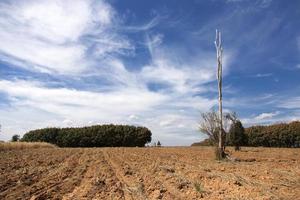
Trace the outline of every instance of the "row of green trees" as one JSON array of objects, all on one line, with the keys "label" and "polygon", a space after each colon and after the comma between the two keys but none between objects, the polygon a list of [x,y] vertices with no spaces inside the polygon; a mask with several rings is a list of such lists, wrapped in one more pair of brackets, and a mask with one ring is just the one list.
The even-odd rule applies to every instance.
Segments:
[{"label": "row of green trees", "polygon": [[145,146],[145,144],[151,142],[151,137],[152,133],[148,128],[144,127],[140,127],[125,125],[111,125],[100,125],[87,127],[77,128],[47,128],[35,130],[30,131],[24,135],[21,141],[32,142],[36,142],[38,141],[51,143],[61,147],[122,147],[120,146],[132,147],[136,146],[141,147]]},{"label": "row of green trees", "polygon": [[[265,126],[253,126],[248,128],[244,128],[242,124],[238,119],[231,124],[229,131],[226,134],[226,145],[231,146],[235,146],[235,150],[239,150],[241,146],[253,146],[258,147],[256,146],[271,147],[300,147],[300,121],[297,121],[289,123],[283,123]],[[208,136],[210,137],[204,140],[204,141],[192,144],[192,146],[210,146],[215,144],[214,137]]]},{"label": "row of green trees", "polygon": [[247,136],[247,145],[250,146],[255,146],[276,147],[300,147],[300,124],[299,120],[294,122],[288,123],[283,123],[266,126],[255,126],[244,129]]}]

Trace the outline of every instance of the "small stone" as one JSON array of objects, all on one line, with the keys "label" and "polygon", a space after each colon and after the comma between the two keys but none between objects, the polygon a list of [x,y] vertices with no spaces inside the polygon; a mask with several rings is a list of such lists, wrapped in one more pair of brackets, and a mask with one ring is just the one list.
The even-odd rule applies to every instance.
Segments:
[{"label": "small stone", "polygon": [[105,181],[105,179],[97,177],[95,181],[95,185],[103,187],[101,186],[104,186],[106,184]]},{"label": "small stone", "polygon": [[162,198],[162,194],[161,194],[160,190],[155,190],[153,193],[153,198],[156,199],[161,199]]},{"label": "small stone", "polygon": [[235,185],[242,186],[242,183],[236,180],[234,183]]},{"label": "small stone", "polygon": [[160,189],[160,193],[165,193],[167,190],[168,189],[162,188]]},{"label": "small stone", "polygon": [[130,170],[126,170],[124,173],[125,176],[129,176],[133,174],[134,173]]},{"label": "small stone", "polygon": [[204,171],[208,172],[212,172],[211,171],[210,169],[204,169]]},{"label": "small stone", "polygon": [[277,190],[279,188],[276,186],[271,186],[271,190]]}]

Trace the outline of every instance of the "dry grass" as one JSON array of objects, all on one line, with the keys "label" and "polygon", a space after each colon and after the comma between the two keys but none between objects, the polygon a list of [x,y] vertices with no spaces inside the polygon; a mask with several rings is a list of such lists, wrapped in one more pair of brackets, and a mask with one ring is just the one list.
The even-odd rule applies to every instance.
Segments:
[{"label": "dry grass", "polygon": [[0,143],[0,151],[13,150],[18,149],[16,150],[24,149],[28,149],[45,148],[53,148],[57,147],[55,145],[43,142],[3,142],[5,143]]}]

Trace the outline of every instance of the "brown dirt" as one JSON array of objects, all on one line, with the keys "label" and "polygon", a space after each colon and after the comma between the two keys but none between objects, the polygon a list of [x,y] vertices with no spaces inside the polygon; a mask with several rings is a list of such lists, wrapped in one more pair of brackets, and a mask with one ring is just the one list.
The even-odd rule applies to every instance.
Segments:
[{"label": "brown dirt", "polygon": [[291,199],[300,199],[300,149],[268,148],[244,148],[239,153],[229,149],[233,157],[237,158],[238,162],[226,161],[221,162],[214,160],[214,150],[210,147],[190,147],[182,148],[90,148],[64,149],[60,148],[12,150],[0,152],[0,199],[62,199],[66,200],[77,199],[166,199],[174,200],[179,199]]}]

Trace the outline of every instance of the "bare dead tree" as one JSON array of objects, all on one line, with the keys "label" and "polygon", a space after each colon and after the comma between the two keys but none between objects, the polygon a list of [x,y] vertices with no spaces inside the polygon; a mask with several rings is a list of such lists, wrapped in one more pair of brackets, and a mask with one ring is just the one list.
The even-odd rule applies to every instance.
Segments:
[{"label": "bare dead tree", "polygon": [[[201,114],[201,119],[199,123],[199,131],[207,135],[210,141],[218,148],[219,140],[220,121],[218,112],[212,109],[212,110]],[[223,120],[223,132],[222,137],[223,135],[223,139],[224,143],[226,139],[226,131],[228,128],[230,124],[230,119],[226,116],[231,114],[224,114],[223,117],[222,122]]]},{"label": "bare dead tree", "polygon": [[225,153],[225,147],[224,134],[225,134],[223,130],[223,121],[222,102],[222,56],[223,52],[221,36],[221,32],[217,30],[216,31],[216,37],[215,44],[217,55],[217,74],[218,84],[219,100],[218,98],[219,104],[219,128],[219,132],[218,151],[218,158],[221,159],[225,158],[226,154]]},{"label": "bare dead tree", "polygon": [[199,131],[207,135],[211,141],[215,144],[217,144],[219,140],[218,136],[219,122],[219,118],[218,113],[214,110],[212,110],[212,111],[204,113],[201,114],[201,118],[202,118],[199,124]]},{"label": "bare dead tree", "polygon": [[216,29],[216,37],[215,44],[217,55],[217,69],[218,91],[218,95],[219,111],[218,113],[214,111],[208,112],[202,114],[202,120],[199,127],[200,131],[208,135],[210,140],[215,143],[216,147],[216,159],[222,159],[229,156],[225,153],[226,133],[226,129],[229,127],[230,123],[234,123],[237,119],[236,114],[234,113],[223,114],[222,105],[222,60],[223,52],[221,36],[221,32]]}]

